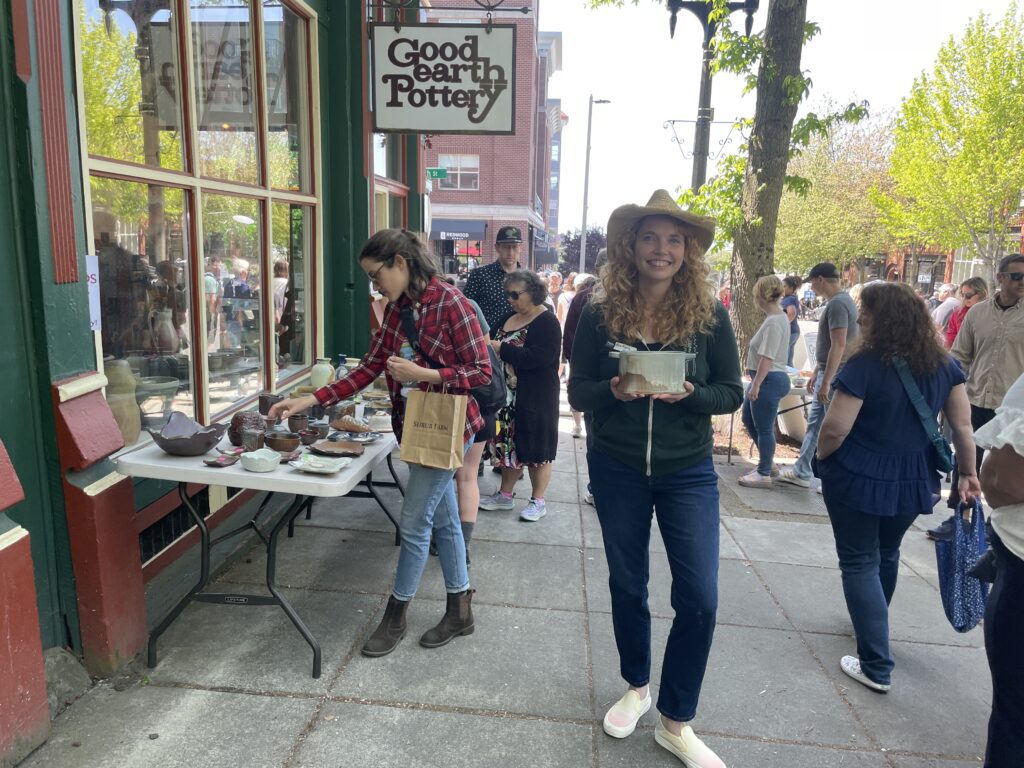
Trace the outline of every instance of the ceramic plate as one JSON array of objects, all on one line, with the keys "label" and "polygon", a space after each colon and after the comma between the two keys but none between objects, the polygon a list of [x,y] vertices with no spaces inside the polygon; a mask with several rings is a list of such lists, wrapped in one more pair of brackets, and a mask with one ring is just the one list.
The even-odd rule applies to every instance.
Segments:
[{"label": "ceramic plate", "polygon": [[324,456],[361,456],[364,450],[364,445],[360,443],[356,443],[349,441],[334,441],[324,440],[313,444],[309,448],[313,453]]},{"label": "ceramic plate", "polygon": [[352,458],[322,458],[305,454],[301,459],[289,462],[289,465],[300,471],[319,474],[334,474],[352,462]]},{"label": "ceramic plate", "polygon": [[350,432],[340,431],[331,434],[328,438],[331,441],[350,441],[358,443],[372,443],[380,439],[383,435],[379,432],[356,433]]}]

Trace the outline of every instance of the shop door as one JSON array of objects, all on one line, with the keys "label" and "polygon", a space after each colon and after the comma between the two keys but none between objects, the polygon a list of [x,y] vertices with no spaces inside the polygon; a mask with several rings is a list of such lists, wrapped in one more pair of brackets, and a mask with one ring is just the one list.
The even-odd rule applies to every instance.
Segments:
[{"label": "shop door", "polygon": [[[58,541],[53,514],[62,514],[63,504],[51,502],[51,490],[47,476],[48,466],[43,447],[43,414],[50,411],[50,402],[41,400],[40,393],[46,391],[48,383],[40,381],[37,369],[38,347],[31,323],[28,274],[22,237],[14,210],[14,190],[19,182],[12,176],[11,157],[9,153],[10,111],[6,110],[0,121],[0,242],[4,245],[0,258],[0,431],[0,436],[17,472],[26,497],[24,501],[7,510],[6,515],[30,532],[43,647],[72,645],[76,643],[62,609],[58,574],[59,550],[67,557],[66,530],[62,541]],[[73,597],[68,602],[73,613]]]}]

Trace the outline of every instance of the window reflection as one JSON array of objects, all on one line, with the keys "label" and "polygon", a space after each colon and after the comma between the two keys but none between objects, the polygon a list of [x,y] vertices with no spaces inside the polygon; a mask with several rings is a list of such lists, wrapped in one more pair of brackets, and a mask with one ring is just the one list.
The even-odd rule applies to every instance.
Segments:
[{"label": "window reflection", "polygon": [[101,314],[101,340],[108,386],[105,393],[127,446],[138,441],[142,427],[158,428],[174,409],[194,418],[188,288],[189,256],[187,252],[185,194],[184,190],[91,176],[92,213],[99,266]]},{"label": "window reflection", "polygon": [[210,412],[215,415],[229,408],[236,400],[257,393],[263,386],[263,354],[260,288],[260,205],[254,200],[230,196],[205,194],[202,198],[204,267],[203,288],[206,311],[206,342],[208,358]]},{"label": "window reflection", "polygon": [[178,170],[183,169],[178,47],[176,43],[177,20],[173,14],[171,0],[85,0],[79,22],[87,143],[89,154],[135,163]]},{"label": "window reflection", "polygon": [[267,150],[271,187],[296,191],[309,191],[309,150],[307,45],[307,21],[276,0],[264,2],[264,43],[269,129]]},{"label": "window reflection", "polygon": [[191,24],[199,137],[198,153],[201,175],[245,183],[259,184],[256,107],[258,99],[253,58],[255,51],[252,36],[251,10],[248,0],[191,0]]},{"label": "window reflection", "polygon": [[309,365],[311,361],[311,339],[308,333],[311,282],[309,245],[311,241],[312,219],[310,209],[297,205],[274,203],[272,207],[272,245],[273,277],[272,282],[278,374],[278,381],[288,378]]}]

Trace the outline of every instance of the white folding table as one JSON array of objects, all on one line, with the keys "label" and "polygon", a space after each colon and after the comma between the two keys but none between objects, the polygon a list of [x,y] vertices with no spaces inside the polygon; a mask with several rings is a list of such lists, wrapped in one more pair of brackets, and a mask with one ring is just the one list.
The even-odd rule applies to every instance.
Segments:
[{"label": "white folding table", "polygon": [[[397,444],[393,434],[386,434],[380,441],[365,445],[364,453],[337,473],[328,475],[307,473],[283,464],[270,473],[247,472],[238,462],[229,467],[215,468],[206,466],[202,460],[215,453],[197,457],[172,457],[153,443],[116,458],[118,472],[135,477],[176,481],[182,502],[195,522],[200,534],[200,573],[198,581],[150,633],[147,651],[147,665],[152,668],[157,663],[156,644],[159,638],[191,601],[232,605],[279,605],[313,650],[313,678],[321,675],[321,647],[292,606],[275,584],[276,550],[279,535],[286,525],[291,533],[294,518],[305,508],[309,514],[314,498],[350,496],[374,498],[395,526],[398,544],[398,523],[377,492],[375,486],[397,487],[404,494],[390,457]],[[189,483],[222,486],[275,493],[294,494],[294,499],[274,523],[268,538],[258,527],[257,520],[268,504],[265,499],[248,523],[211,539],[207,523],[188,496],[187,487]],[[250,529],[254,530],[267,547],[266,582],[270,595],[202,592],[210,579],[210,551],[212,546]],[[373,469],[386,462],[394,482],[375,483],[372,478]],[[359,485],[366,486],[366,491],[355,490]]]}]

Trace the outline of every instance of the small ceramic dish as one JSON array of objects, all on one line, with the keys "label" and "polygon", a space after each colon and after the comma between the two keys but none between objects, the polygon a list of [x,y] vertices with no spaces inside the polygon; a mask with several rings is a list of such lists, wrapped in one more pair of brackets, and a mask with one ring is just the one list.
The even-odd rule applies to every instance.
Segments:
[{"label": "small ceramic dish", "polygon": [[340,431],[331,434],[328,439],[332,441],[349,441],[359,443],[372,443],[382,438],[383,434],[379,432],[355,433]]},{"label": "small ceramic dish", "polygon": [[356,443],[349,441],[332,441],[324,440],[313,444],[308,448],[314,453],[323,456],[361,456],[364,451],[364,444]]},{"label": "small ceramic dish", "polygon": [[300,435],[289,432],[268,432],[265,436],[265,446],[274,450],[285,453],[293,451],[300,445]]},{"label": "small ceramic dish", "polygon": [[220,455],[215,457],[211,457],[203,459],[203,463],[208,466],[215,468],[221,468],[230,466],[239,461],[239,455]]},{"label": "small ceramic dish", "polygon": [[263,448],[258,450],[244,453],[241,456],[241,463],[244,469],[254,472],[270,472],[277,468],[280,463],[280,454],[275,450],[268,448]]},{"label": "small ceramic dish", "polygon": [[333,474],[339,471],[353,461],[349,458],[331,458],[315,456],[308,454],[304,454],[300,459],[289,462],[290,466],[301,471],[319,474]]}]

